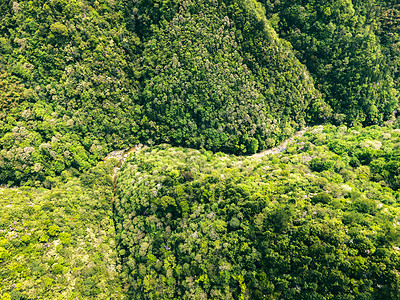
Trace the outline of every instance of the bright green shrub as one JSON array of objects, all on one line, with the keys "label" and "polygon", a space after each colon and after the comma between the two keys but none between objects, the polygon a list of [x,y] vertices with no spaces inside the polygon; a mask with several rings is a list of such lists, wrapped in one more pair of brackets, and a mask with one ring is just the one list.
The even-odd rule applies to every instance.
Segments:
[{"label": "bright green shrub", "polygon": [[[28,188],[0,189],[0,279],[0,297],[7,299],[8,295],[13,299],[34,299],[38,298],[49,299],[72,299],[76,298],[89,299],[124,299],[119,274],[118,260],[115,242],[115,229],[111,217],[112,192],[102,179],[105,175],[105,170],[109,171],[106,175],[110,176],[113,166],[113,162],[103,162],[92,170],[90,174],[99,174],[98,184],[89,186],[83,185],[76,177],[52,189]],[[71,290],[71,281],[75,283]]]}]

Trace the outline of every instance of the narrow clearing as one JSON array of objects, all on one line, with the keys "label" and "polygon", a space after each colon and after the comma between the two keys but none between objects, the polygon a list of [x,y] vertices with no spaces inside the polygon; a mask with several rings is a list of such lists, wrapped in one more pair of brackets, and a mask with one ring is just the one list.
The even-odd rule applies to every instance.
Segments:
[{"label": "narrow clearing", "polygon": [[253,158],[261,158],[267,155],[274,154],[282,153],[283,152],[287,149],[287,145],[294,141],[295,138],[303,136],[306,131],[310,129],[308,128],[303,128],[303,129],[297,132],[289,138],[285,140],[279,145],[273,148],[262,151],[252,155],[248,157]]},{"label": "narrow clearing", "polygon": [[[121,167],[124,162],[130,153],[140,150],[143,146],[141,143],[131,148],[127,148],[123,150],[117,150],[110,153],[106,156],[105,160],[112,159],[110,158],[115,158],[119,160],[119,165],[114,168],[112,177],[114,184],[115,188],[117,178],[117,174]],[[250,158],[261,158],[267,155],[272,155],[281,153],[285,151],[289,143],[293,142],[296,137],[300,137],[304,135],[304,133],[310,129],[306,127],[301,130],[297,132],[289,138],[285,140],[277,146],[273,148],[265,150],[247,157]]]},{"label": "narrow clearing", "polygon": [[107,160],[113,158],[119,160],[119,164],[114,168],[112,177],[115,187],[117,177],[117,173],[120,169],[125,160],[131,152],[137,151],[141,149],[144,146],[141,144],[139,144],[131,148],[127,148],[123,150],[117,150],[110,153],[106,156],[105,160]]}]

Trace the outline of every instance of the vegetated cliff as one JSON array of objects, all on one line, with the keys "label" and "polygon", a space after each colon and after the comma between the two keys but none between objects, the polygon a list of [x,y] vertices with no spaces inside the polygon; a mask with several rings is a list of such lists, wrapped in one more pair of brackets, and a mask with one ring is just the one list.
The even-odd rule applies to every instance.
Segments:
[{"label": "vegetated cliff", "polygon": [[334,112],[332,121],[338,123],[371,125],[379,123],[390,118],[398,103],[398,44],[397,40],[399,31],[395,24],[398,18],[396,14],[398,7],[393,1],[353,1],[349,0],[327,1],[302,0],[290,1],[260,0],[266,7],[267,15],[280,37],[290,42],[297,57],[308,69],[315,81],[316,87],[323,95],[325,100],[332,108]]},{"label": "vegetated cliff", "polygon": [[289,44],[279,38],[267,20],[260,4],[253,1],[167,1],[160,3],[156,1],[139,1],[130,7],[132,14],[132,28],[142,40],[140,51],[141,87],[140,99],[148,122],[149,137],[154,143],[166,142],[176,145],[202,148],[239,154],[250,153],[273,146],[309,121],[319,122],[330,117],[330,108],[323,103],[320,94],[315,88],[306,68],[295,58]]},{"label": "vegetated cliff", "polygon": [[[399,294],[399,212],[398,205],[400,182],[399,133],[397,121],[386,127],[352,128],[328,126],[318,127],[290,140],[281,148],[253,156],[232,156],[217,151],[247,155],[274,146],[307,124],[330,122],[365,125],[393,121],[398,103],[399,7],[396,1],[298,1],[202,0],[198,1],[23,0],[0,3],[0,184],[37,186],[1,189],[0,250],[1,298],[60,297],[158,299],[184,298],[245,299],[397,299]],[[122,166],[113,195],[112,162],[97,163],[113,150],[130,147],[141,142],[150,146],[133,154]],[[113,196],[116,235],[122,272],[119,279],[113,222],[109,219]],[[176,148],[161,143],[201,149]]]},{"label": "vegetated cliff", "polygon": [[135,61],[132,55],[138,41],[137,37],[125,28],[123,7],[120,1],[66,1],[60,0],[50,1],[37,0],[13,2],[5,1],[0,2],[0,73],[1,98],[0,127],[0,183],[11,185],[26,183],[31,185],[42,184],[48,188],[63,171],[75,173],[88,169],[113,149],[124,148],[138,142],[138,130],[141,117],[140,107],[137,103],[137,83],[135,77]]},{"label": "vegetated cliff", "polygon": [[62,172],[75,173],[88,169],[112,150],[133,146],[140,141],[149,145],[167,142],[177,146],[186,146],[239,154],[251,154],[275,145],[306,124],[314,124],[328,121],[351,124],[375,124],[392,118],[397,104],[397,5],[389,3],[382,4],[379,9],[372,9],[379,2],[342,1],[317,3],[313,1],[288,2],[239,0],[219,1],[104,1],[24,0],[17,2],[1,2],[0,7],[1,18],[0,25],[0,68],[1,106],[0,121],[0,183],[11,185],[25,184],[51,186]]}]

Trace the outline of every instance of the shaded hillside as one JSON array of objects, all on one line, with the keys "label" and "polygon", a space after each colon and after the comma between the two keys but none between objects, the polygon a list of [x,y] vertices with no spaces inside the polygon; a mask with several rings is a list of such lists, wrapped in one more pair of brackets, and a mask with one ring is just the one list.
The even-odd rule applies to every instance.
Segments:
[{"label": "shaded hillside", "polygon": [[397,102],[396,5],[390,2],[374,10],[374,2],[365,4],[349,1],[318,4],[312,1],[298,1],[293,5],[289,2],[237,0],[221,1],[93,1],[36,0],[0,3],[0,12],[3,17],[0,23],[0,182],[9,185],[29,184],[50,187],[62,173],[75,174],[88,169],[112,150],[125,148],[141,142],[150,145],[166,142],[176,146],[185,146],[238,154],[251,154],[275,145],[305,125],[330,121],[349,124],[375,124],[393,118]]},{"label": "shaded hillside", "polygon": [[309,299],[333,300],[400,299],[400,128],[397,120],[400,52],[400,1],[368,0],[293,0],[162,0],[22,0],[0,2],[0,300],[39,299]]},{"label": "shaded hillside", "polygon": [[174,145],[178,145],[237,153],[253,153],[260,149],[270,147],[302,126],[308,121],[317,122],[329,118],[331,110],[324,105],[307,71],[293,55],[289,46],[286,42],[279,39],[267,20],[260,4],[252,1],[176,1],[159,3],[155,1],[140,1],[128,9],[132,15],[132,28],[142,39],[140,59],[142,92],[140,98],[145,114],[148,119],[149,137],[154,142],[168,142]]},{"label": "shaded hillside", "polygon": [[[397,32],[391,32],[388,25],[392,24],[389,20],[385,25],[384,19],[395,6],[393,2],[377,1],[319,1],[309,0],[287,1],[261,0],[266,8],[268,16],[281,37],[291,43],[298,59],[305,64],[315,80],[316,88],[320,90],[326,101],[335,111],[333,121],[338,123],[371,125],[379,123],[390,118],[398,102],[398,91],[393,79],[397,82],[398,73],[397,69],[398,61],[397,45],[390,45],[389,36],[393,36],[396,41]],[[375,10],[380,10],[382,2],[386,6],[385,11],[376,16]],[[384,31],[377,36],[379,25]]]},{"label": "shaded hillside", "polygon": [[387,58],[387,63],[394,78],[397,90],[400,88],[400,12],[400,1],[384,1],[376,0],[369,5],[366,13],[367,19],[373,19],[376,30],[376,34],[380,37],[381,44],[383,47],[384,53]]},{"label": "shaded hillside", "polygon": [[131,146],[139,141],[149,144],[164,142],[219,151],[239,153],[252,153],[273,145],[307,122],[319,122],[329,117],[330,109],[324,105],[305,68],[294,57],[287,43],[279,39],[269,24],[260,5],[252,1],[212,2],[138,2],[134,5],[123,1],[37,1],[1,2],[0,43],[1,96],[0,131],[0,182],[9,185],[24,183],[49,187],[63,171],[73,172],[85,170],[112,150]]}]

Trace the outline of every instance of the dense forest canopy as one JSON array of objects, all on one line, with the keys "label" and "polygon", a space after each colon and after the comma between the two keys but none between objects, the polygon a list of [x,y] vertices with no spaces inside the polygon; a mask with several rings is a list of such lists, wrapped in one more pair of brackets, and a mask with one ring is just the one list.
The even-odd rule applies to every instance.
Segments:
[{"label": "dense forest canopy", "polygon": [[178,146],[185,146],[239,154],[251,154],[274,145],[305,125],[326,122],[371,125],[393,118],[398,102],[398,4],[390,2],[330,1],[258,1],[245,0],[219,1],[215,0],[189,1],[90,1],[37,0],[1,3],[0,74],[1,97],[0,134],[0,182],[10,185],[21,184],[50,186],[61,173],[85,170],[112,150],[132,146],[140,141],[150,145],[166,142]]},{"label": "dense forest canopy", "polygon": [[400,286],[399,282],[400,252],[398,167],[399,129],[372,127],[365,129],[327,126],[314,128],[289,143],[284,154],[241,157],[162,145],[137,152],[123,165],[117,185],[115,208],[117,239],[123,267],[122,278],[128,283],[130,299],[399,299]]},{"label": "dense forest canopy", "polygon": [[[335,112],[333,120],[338,123],[344,122],[350,124],[360,123],[365,124],[377,124],[390,117],[398,101],[398,92],[395,88],[398,74],[391,62],[395,58],[388,55],[389,51],[387,41],[380,42],[380,35],[389,34],[389,28],[384,25],[388,23],[382,16],[371,13],[373,3],[367,3],[359,1],[343,1],[261,1],[267,8],[267,12],[280,36],[291,43],[299,60],[306,65],[308,69],[315,79],[316,87],[324,94],[324,98],[331,106]],[[390,34],[397,34],[394,29]]]},{"label": "dense forest canopy", "polygon": [[400,134],[398,117],[400,82],[400,1],[367,0],[258,0],[51,0],[0,1],[0,299],[282,299],[400,299],[400,193]]},{"label": "dense forest canopy", "polygon": [[[154,142],[168,142],[178,145],[237,153],[253,153],[260,149],[273,146],[277,142],[305,124],[308,118],[314,121],[329,117],[330,112],[328,107],[325,112],[320,95],[306,69],[294,56],[288,44],[284,41],[280,40],[265,17],[260,5],[249,1],[189,1],[160,3],[159,8],[149,1],[140,1],[133,7],[132,12],[136,12],[133,28],[151,28],[136,31],[143,34],[142,39],[143,49],[140,55],[142,74],[142,92],[140,96],[151,132],[151,137]],[[166,16],[159,14],[165,10],[169,12]]]},{"label": "dense forest canopy", "polygon": [[34,186],[38,181],[49,187],[55,178],[64,171],[85,170],[113,149],[126,147],[138,142],[138,133],[141,108],[137,101],[137,83],[135,79],[135,62],[131,54],[139,41],[134,33],[126,30],[121,3],[78,1],[57,1],[38,1],[4,2],[0,3],[0,14],[2,18],[0,24],[1,40],[0,54],[1,84],[5,88],[2,92],[0,122],[1,141],[0,164],[0,183],[12,185],[23,182]]},{"label": "dense forest canopy", "polygon": [[111,175],[115,162],[109,161],[92,168],[79,179],[69,178],[63,183],[51,189],[25,187],[9,189],[0,188],[0,300],[41,299],[125,299],[122,282],[119,275],[121,268],[116,250],[115,233],[112,210],[112,199],[113,195]]}]

